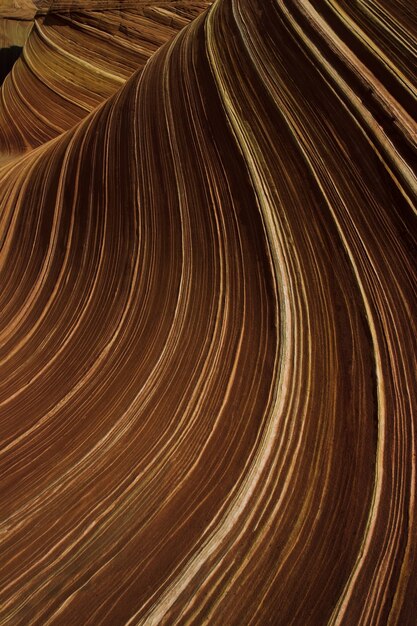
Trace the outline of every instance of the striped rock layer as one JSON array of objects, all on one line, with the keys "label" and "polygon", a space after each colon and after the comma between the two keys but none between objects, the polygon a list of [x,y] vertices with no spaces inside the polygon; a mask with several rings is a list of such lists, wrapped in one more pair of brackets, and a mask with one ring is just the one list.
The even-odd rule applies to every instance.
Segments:
[{"label": "striped rock layer", "polygon": [[21,58],[2,87],[0,113],[0,326],[1,624],[128,625],[186,624],[247,625],[415,625],[417,600],[416,443],[416,33],[409,1],[381,0],[216,0],[213,4],[178,2],[91,10],[66,1],[38,16]]},{"label": "striped rock layer", "polygon": [[116,2],[110,3],[114,8],[94,9],[84,8],[92,3],[79,2],[73,11],[61,10],[61,3],[54,0],[49,11],[44,15],[40,9],[31,34],[18,61],[0,90],[0,155],[12,155],[38,146],[72,128],[120,88],[133,73],[144,66],[152,54],[207,7],[207,2],[152,2],[141,0],[131,3]]}]

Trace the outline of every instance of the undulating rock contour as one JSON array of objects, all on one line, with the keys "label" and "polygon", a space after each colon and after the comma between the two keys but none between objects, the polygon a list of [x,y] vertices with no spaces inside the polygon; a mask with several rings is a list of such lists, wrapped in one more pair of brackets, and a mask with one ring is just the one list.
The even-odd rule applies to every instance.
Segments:
[{"label": "undulating rock contour", "polygon": [[407,0],[255,0],[94,2],[56,0],[35,3],[34,23],[22,53],[0,90],[0,623],[6,625],[106,626],[175,624],[313,626],[415,626],[417,598],[416,443],[417,412],[416,251],[416,19]]}]

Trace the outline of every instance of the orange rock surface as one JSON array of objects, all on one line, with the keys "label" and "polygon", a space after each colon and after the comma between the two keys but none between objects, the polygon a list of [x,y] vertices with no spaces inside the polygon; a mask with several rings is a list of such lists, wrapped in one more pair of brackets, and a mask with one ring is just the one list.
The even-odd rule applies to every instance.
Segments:
[{"label": "orange rock surface", "polygon": [[211,2],[90,2],[60,0],[41,3],[24,50],[0,91],[0,623],[7,625],[144,625],[175,624],[311,626],[415,626],[417,598],[416,441],[417,416],[416,247],[417,227],[415,26],[407,2],[386,0],[218,0]]}]

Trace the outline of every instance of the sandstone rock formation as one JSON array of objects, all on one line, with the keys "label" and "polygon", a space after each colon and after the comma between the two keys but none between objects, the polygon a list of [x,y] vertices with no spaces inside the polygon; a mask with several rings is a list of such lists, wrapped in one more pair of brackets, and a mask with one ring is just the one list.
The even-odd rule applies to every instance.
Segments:
[{"label": "sandstone rock formation", "polygon": [[0,18],[10,18],[20,20],[30,20],[34,19],[37,9],[37,4],[36,0],[2,0],[0,11]]},{"label": "sandstone rock formation", "polygon": [[53,2],[47,15],[39,14],[21,57],[4,83],[0,105],[0,154],[14,154],[40,145],[71,128],[121,87],[132,73],[142,67],[150,57],[162,44],[171,39],[188,23],[209,4],[205,1],[193,2],[152,3],[141,0],[133,2],[136,8],[128,8],[132,3],[112,2],[103,10],[82,8],[92,3],[78,2],[77,10],[69,12],[61,10],[67,3]]},{"label": "sandstone rock formation", "polygon": [[33,22],[29,20],[5,19],[0,19],[0,49],[7,48],[14,46],[23,47],[32,28]]},{"label": "sandstone rock formation", "polygon": [[415,625],[417,596],[416,445],[416,120],[415,26],[405,2],[386,0],[231,0],[123,3],[58,2],[43,6],[21,57],[0,92],[0,437],[1,515],[0,620],[2,624],[120,625],[125,624],[308,625]]}]

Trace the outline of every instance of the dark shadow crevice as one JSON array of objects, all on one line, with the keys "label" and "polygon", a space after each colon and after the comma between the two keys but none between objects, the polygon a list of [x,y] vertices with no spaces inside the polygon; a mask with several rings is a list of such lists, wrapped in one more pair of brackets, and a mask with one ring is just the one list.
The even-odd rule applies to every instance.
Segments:
[{"label": "dark shadow crevice", "polygon": [[11,46],[9,47],[0,49],[0,84],[2,84],[9,73],[12,69],[14,64],[20,56],[21,52],[23,48],[19,46]]}]

